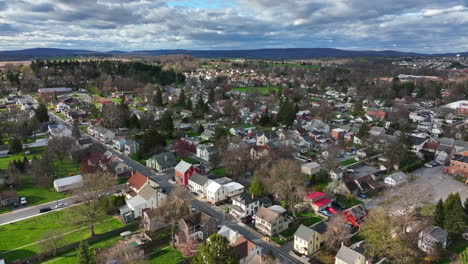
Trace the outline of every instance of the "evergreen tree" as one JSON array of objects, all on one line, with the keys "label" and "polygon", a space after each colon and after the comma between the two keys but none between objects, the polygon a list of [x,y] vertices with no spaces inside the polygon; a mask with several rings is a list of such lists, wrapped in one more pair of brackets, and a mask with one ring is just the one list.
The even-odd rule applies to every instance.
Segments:
[{"label": "evergreen tree", "polygon": [[455,263],[458,264],[464,264],[468,263],[468,248],[466,248],[463,252],[459,254],[457,258]]},{"label": "evergreen tree", "polygon": [[464,210],[461,201],[459,193],[452,193],[446,198],[444,205],[445,218],[444,225],[444,230],[448,232],[451,237],[460,235],[464,229]]},{"label": "evergreen tree", "polygon": [[137,116],[133,114],[130,118],[128,122],[128,127],[131,128],[139,129],[141,127],[140,122]]},{"label": "evergreen tree", "polygon": [[215,102],[215,92],[213,87],[211,87],[208,95],[208,103],[210,104]]},{"label": "evergreen tree", "polygon": [[159,107],[163,106],[163,101],[162,92],[160,88],[158,87],[156,91],[156,94],[154,98],[153,97],[154,105]]},{"label": "evergreen tree", "polygon": [[438,227],[444,228],[444,219],[445,215],[443,202],[442,199],[440,199],[437,204],[434,211],[433,215],[434,219],[433,219],[435,227],[436,226],[440,226]]},{"label": "evergreen tree", "polygon": [[465,216],[467,216],[468,218],[468,197],[467,197],[464,202],[464,212]]},{"label": "evergreen tree", "polygon": [[236,255],[231,245],[227,239],[219,234],[214,233],[202,244],[193,259],[191,260],[190,264],[217,264],[221,263],[226,264],[233,264],[238,262]]},{"label": "evergreen tree", "polygon": [[93,263],[92,256],[89,251],[87,242],[82,240],[79,245],[77,256],[78,258],[78,264],[89,264]]},{"label": "evergreen tree", "polygon": [[22,145],[21,140],[15,137],[16,138],[11,139],[9,143],[9,151],[11,154],[15,154],[21,152],[23,148]]},{"label": "evergreen tree", "polygon": [[72,130],[72,137],[77,138],[75,139],[80,139],[81,137],[81,133],[79,128],[77,124],[74,124]]},{"label": "evergreen tree", "polygon": [[268,114],[262,114],[258,122],[258,123],[260,126],[264,126],[270,122],[270,118]]},{"label": "evergreen tree", "polygon": [[47,122],[49,121],[49,117],[47,108],[45,104],[42,103],[41,102],[35,111],[36,118],[37,118],[39,122],[44,123],[42,122]]},{"label": "evergreen tree", "polygon": [[186,109],[191,111],[193,108],[192,101],[190,97],[188,97],[187,100],[186,105]]},{"label": "evergreen tree", "polygon": [[172,113],[169,111],[165,111],[161,119],[161,130],[171,133],[174,131],[174,126],[173,122]]},{"label": "evergreen tree", "polygon": [[278,114],[278,121],[284,125],[287,125],[285,126],[290,127],[293,123],[296,118],[296,114],[295,110],[294,105],[287,100],[280,104],[280,108]]},{"label": "evergreen tree", "polygon": [[263,193],[263,186],[261,182],[259,181],[257,176],[254,176],[254,178],[249,188],[249,192],[257,196],[261,196]]},{"label": "evergreen tree", "polygon": [[179,95],[178,102],[178,106],[180,106],[184,107],[186,104],[186,98],[184,89],[182,89]]}]

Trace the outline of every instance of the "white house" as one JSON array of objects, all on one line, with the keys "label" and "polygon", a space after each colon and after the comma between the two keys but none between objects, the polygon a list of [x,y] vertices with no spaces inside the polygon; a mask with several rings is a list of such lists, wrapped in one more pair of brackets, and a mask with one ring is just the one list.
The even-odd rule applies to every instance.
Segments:
[{"label": "white house", "polygon": [[198,157],[204,160],[209,161],[213,158],[214,155],[216,155],[217,151],[216,147],[211,145],[199,145],[196,150],[197,154],[196,153],[197,157]]},{"label": "white house", "polygon": [[237,182],[221,183],[218,181],[211,181],[208,185],[206,189],[207,197],[207,199],[213,203],[216,203],[237,195],[242,193],[244,190],[244,186]]},{"label": "white house", "polygon": [[397,186],[405,183],[407,180],[406,174],[402,172],[398,172],[385,177],[384,181],[386,185],[387,184],[391,186]]},{"label": "white house", "polygon": [[210,181],[211,181],[207,176],[198,174],[199,173],[195,173],[189,178],[187,187],[191,190],[191,191],[196,193],[202,197],[205,197],[207,192],[206,191],[207,186],[208,186]]},{"label": "white house", "polygon": [[239,195],[232,197],[232,205],[228,206],[230,207],[230,214],[237,218],[241,219],[245,217],[254,215],[257,211],[260,205],[260,203],[259,198],[255,197],[253,194],[249,194],[244,192]]},{"label": "white house", "polygon": [[146,185],[140,189],[136,195],[131,198],[126,200],[126,205],[133,213],[133,217],[136,218],[142,216],[144,209],[153,209],[157,208],[163,204],[167,200],[167,195],[159,191],[159,189],[151,187],[150,185]]},{"label": "white house", "polygon": [[84,184],[83,179],[81,175],[74,175],[76,176],[72,176],[58,179],[53,181],[54,188],[55,188],[57,192],[62,192],[82,187]]},{"label": "white house", "polygon": [[308,162],[310,163],[303,164],[301,167],[301,172],[308,175],[313,175],[320,172],[320,164],[319,164],[316,162]]}]

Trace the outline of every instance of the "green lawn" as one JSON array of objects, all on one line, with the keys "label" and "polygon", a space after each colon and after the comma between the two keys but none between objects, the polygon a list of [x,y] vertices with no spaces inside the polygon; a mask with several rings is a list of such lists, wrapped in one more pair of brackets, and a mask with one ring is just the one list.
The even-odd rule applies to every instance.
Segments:
[{"label": "green lawn", "polygon": [[340,162],[338,163],[343,166],[347,166],[357,162],[354,158],[350,158],[352,159],[348,159]]},{"label": "green lawn", "polygon": [[211,169],[213,170],[209,171],[218,177],[223,177],[227,175],[224,167],[217,167],[219,168]]},{"label": "green lawn", "polygon": [[266,95],[270,93],[270,91],[274,91],[277,92],[279,91],[279,87],[275,86],[260,86],[256,87],[248,86],[246,87],[241,87],[233,88],[230,90],[236,91],[250,93],[257,91],[263,94],[264,95]]},{"label": "green lawn", "polygon": [[112,98],[112,101],[117,104],[121,103],[122,101],[122,99],[116,98]]},{"label": "green lawn", "polygon": [[175,249],[171,246],[166,246],[166,247],[155,249],[151,254],[149,258],[149,263],[156,264],[176,264],[186,259],[186,258],[182,256],[181,252]]},{"label": "green lawn", "polygon": [[[73,208],[68,208],[63,210],[53,212],[13,223],[1,226],[0,231],[0,237],[3,237],[0,241],[0,258],[4,258],[8,261],[12,261],[18,259],[37,254],[40,251],[39,244],[28,245],[41,240],[44,233],[54,230],[64,234],[61,243],[68,244],[76,242],[90,237],[90,232],[87,228],[79,229],[87,226],[84,223],[76,225],[66,224],[77,218],[77,215],[73,212]],[[96,233],[102,233],[124,226],[119,220],[108,216],[103,216],[98,220],[99,224],[96,224],[95,229]],[[5,253],[5,251],[11,250],[23,246],[27,246],[22,248]],[[64,233],[71,232],[67,234]]]},{"label": "green lawn", "polygon": [[58,178],[61,178],[76,175],[81,173],[79,164],[75,163],[72,161],[68,159],[67,159],[61,162],[60,164],[60,161],[56,161],[52,164],[56,167],[56,174]]},{"label": "green lawn", "polygon": [[436,205],[428,203],[424,203],[424,205],[420,208],[419,213],[423,216],[432,216],[435,209]]},{"label": "green lawn", "polygon": [[66,116],[64,114],[60,113],[58,113],[54,114],[60,118],[60,119],[65,120],[66,120]]},{"label": "green lawn", "polygon": [[24,157],[25,155],[28,159],[32,159],[35,156],[39,158],[41,155],[44,149],[44,147],[36,147],[38,148],[34,148],[27,150],[30,151],[30,154],[26,155],[24,150],[21,153],[15,154],[10,155],[6,157],[0,158],[0,170],[5,170],[8,168],[8,164],[13,161],[16,160],[22,160]]},{"label": "green lawn", "polygon": [[359,200],[354,197],[350,200],[345,196],[340,194],[336,194],[336,200],[342,203],[347,207],[345,208],[350,208],[354,206],[359,204],[363,204],[363,202]]},{"label": "green lawn", "polygon": [[299,213],[297,217],[301,223],[302,224],[306,226],[310,226],[318,222],[322,221],[322,218],[314,213],[312,212],[306,212],[302,213]]}]

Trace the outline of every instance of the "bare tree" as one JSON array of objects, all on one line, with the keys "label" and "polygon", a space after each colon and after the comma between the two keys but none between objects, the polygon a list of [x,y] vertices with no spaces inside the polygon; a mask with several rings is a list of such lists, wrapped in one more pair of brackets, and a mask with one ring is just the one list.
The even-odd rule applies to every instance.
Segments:
[{"label": "bare tree", "polygon": [[42,234],[40,244],[39,242],[39,247],[41,252],[47,252],[52,251],[53,256],[55,256],[57,252],[56,253],[57,249],[63,245],[62,233],[56,230],[51,230]]},{"label": "bare tree", "polygon": [[75,150],[74,145],[75,147],[75,139],[71,137],[65,136],[61,137],[54,137],[50,140],[48,142],[47,148],[47,152],[53,159],[58,160],[63,164],[63,160],[70,156],[71,153]]},{"label": "bare tree", "polygon": [[113,186],[118,182],[115,176],[107,172],[93,172],[95,173],[84,174],[82,175],[84,184],[81,188],[75,189],[75,200],[82,203],[81,205],[73,207],[77,215],[82,217],[83,221],[87,222],[92,236],[95,236],[95,232],[94,227],[99,217],[103,215],[106,202],[106,196],[112,186]]},{"label": "bare tree", "polygon": [[336,253],[339,249],[342,243],[347,244],[349,243],[351,232],[351,228],[345,225],[346,221],[343,215],[338,214],[331,217],[328,222],[326,231],[324,235],[325,247],[329,250]]},{"label": "bare tree", "polygon": [[172,245],[175,246],[175,234],[179,220],[185,217],[189,214],[189,210],[187,204],[187,202],[183,199],[187,197],[180,197],[186,194],[183,189],[177,189],[173,191],[166,201],[166,204],[162,205],[158,210],[161,214],[163,221],[169,225],[171,229],[171,233]]},{"label": "bare tree", "polygon": [[115,260],[120,264],[143,264],[148,262],[144,260],[144,256],[143,249],[133,248],[135,247],[129,247],[125,241],[120,241],[116,245],[108,249],[99,252],[96,258],[96,263],[101,264],[110,263]]},{"label": "bare tree", "polygon": [[250,150],[248,146],[241,146],[233,148],[229,148],[221,154],[222,159],[228,171],[232,176],[235,182],[241,174],[253,168],[253,164],[250,153]]},{"label": "bare tree", "polygon": [[418,184],[418,188],[413,188],[407,185],[398,190],[399,199],[398,203],[402,208],[397,211],[400,216],[402,220],[402,232],[407,233],[407,228],[412,222],[416,220],[417,216],[417,210],[422,206],[424,201],[429,198],[429,194],[432,193],[432,188],[430,184],[426,183]]},{"label": "bare tree", "polygon": [[303,200],[303,194],[300,187],[303,183],[304,179],[303,175],[300,170],[299,164],[298,164],[292,160],[286,159],[281,159],[272,166],[269,172],[266,180],[267,186],[271,192],[276,194],[278,198],[286,202],[287,209],[291,211],[293,214],[295,216],[299,209],[295,205]]}]

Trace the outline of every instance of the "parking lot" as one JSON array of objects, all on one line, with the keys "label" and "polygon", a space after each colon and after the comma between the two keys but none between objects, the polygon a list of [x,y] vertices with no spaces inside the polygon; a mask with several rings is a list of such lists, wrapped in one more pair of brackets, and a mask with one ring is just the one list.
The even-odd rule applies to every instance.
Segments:
[{"label": "parking lot", "polygon": [[[397,195],[401,193],[402,189],[408,190],[412,190],[425,193],[426,195],[425,202],[435,204],[440,199],[445,199],[449,194],[459,192],[462,202],[468,197],[468,186],[459,181],[456,180],[451,176],[442,172],[442,166],[438,166],[431,168],[423,167],[412,172],[412,173],[416,178],[415,180],[402,186],[387,190],[381,197],[363,200],[366,204],[366,207],[370,208],[370,209],[382,204],[385,200],[390,200]],[[394,199],[394,202],[388,203],[387,205],[393,208],[399,209],[398,199]]]}]

